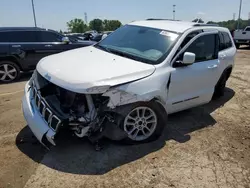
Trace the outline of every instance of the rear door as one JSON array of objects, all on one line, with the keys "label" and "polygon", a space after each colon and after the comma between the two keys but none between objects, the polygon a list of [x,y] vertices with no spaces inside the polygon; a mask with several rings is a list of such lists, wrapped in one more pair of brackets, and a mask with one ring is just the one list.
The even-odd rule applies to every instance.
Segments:
[{"label": "rear door", "polygon": [[10,55],[9,52],[9,40],[7,32],[2,31],[1,33],[0,31],[0,58],[5,57],[9,55]]},{"label": "rear door", "polygon": [[224,69],[228,67],[229,66],[234,64],[234,59],[236,51],[236,48],[234,47],[232,39],[228,32],[221,32],[219,33],[220,37],[220,44],[219,57],[222,64],[223,62]]},{"label": "rear door", "polygon": [[220,62],[218,59],[218,34],[207,34],[201,36],[193,41],[187,49],[181,54],[177,60],[182,60],[183,54],[186,52],[191,52],[196,54],[196,59],[194,64],[188,66],[176,67],[174,61],[173,67],[174,69],[171,74],[171,80],[169,88],[168,98],[167,105],[169,108],[169,113],[171,113],[186,109],[202,104],[209,102],[211,100],[214,90],[214,88],[220,76],[219,72],[221,67]]},{"label": "rear door", "polygon": [[36,50],[37,41],[37,37],[34,31],[27,31],[22,30],[18,31],[12,31],[8,32],[10,45],[10,51],[11,55],[16,56],[20,61],[21,65],[24,70],[34,69],[36,64],[39,60]]}]

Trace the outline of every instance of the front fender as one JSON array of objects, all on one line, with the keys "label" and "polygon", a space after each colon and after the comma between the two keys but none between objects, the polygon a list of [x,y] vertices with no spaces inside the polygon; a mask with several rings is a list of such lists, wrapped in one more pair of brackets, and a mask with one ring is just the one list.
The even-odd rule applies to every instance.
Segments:
[{"label": "front fender", "polygon": [[[133,103],[138,102],[144,102],[149,101],[153,99],[155,99],[159,100],[161,104],[167,104],[166,103],[166,101],[168,96],[168,92],[170,81],[170,77],[171,73],[165,69],[165,70],[161,71],[157,71],[153,74],[150,76],[140,80],[112,88],[102,95],[110,98],[109,102],[107,106],[113,109],[115,107]],[[164,105],[164,109],[165,108],[167,107]]]}]

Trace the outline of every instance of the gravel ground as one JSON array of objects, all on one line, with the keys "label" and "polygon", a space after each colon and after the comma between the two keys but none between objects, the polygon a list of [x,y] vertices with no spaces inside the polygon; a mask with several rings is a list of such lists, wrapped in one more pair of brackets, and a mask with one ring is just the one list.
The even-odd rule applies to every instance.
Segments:
[{"label": "gravel ground", "polygon": [[45,150],[32,135],[25,123],[21,110],[21,99],[25,82],[30,75],[25,75],[22,81],[11,84],[0,84],[0,187],[26,188],[53,187],[77,187],[81,188],[96,187],[160,187],[181,187],[223,187],[227,188],[234,187],[250,188],[250,85],[250,50],[240,50],[237,54],[235,68],[228,82],[225,96],[220,99],[199,107],[172,115],[167,123],[167,127],[159,140],[148,144],[132,146],[126,146],[105,140],[104,149],[99,152],[94,151],[93,146],[85,140],[78,140],[73,138],[65,139],[56,147],[49,151]]}]

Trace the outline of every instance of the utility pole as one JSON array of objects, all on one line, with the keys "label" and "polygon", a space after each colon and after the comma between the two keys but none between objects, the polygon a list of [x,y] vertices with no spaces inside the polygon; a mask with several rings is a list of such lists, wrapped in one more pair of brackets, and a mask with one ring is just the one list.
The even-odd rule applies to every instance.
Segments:
[{"label": "utility pole", "polygon": [[235,20],[236,14],[237,13],[233,13],[233,20]]},{"label": "utility pole", "polygon": [[86,14],[86,12],[84,13],[85,19],[85,24],[89,25],[88,24],[87,12]]},{"label": "utility pole", "polygon": [[175,11],[176,13],[175,9],[176,5],[173,5],[173,20],[175,20]]},{"label": "utility pole", "polygon": [[36,21],[36,17],[35,12],[34,4],[33,0],[31,0],[32,4],[33,14],[35,27],[37,27]]},{"label": "utility pole", "polygon": [[239,14],[238,22],[237,27],[238,30],[240,26],[240,24],[241,12],[242,4],[242,0],[240,0]]}]

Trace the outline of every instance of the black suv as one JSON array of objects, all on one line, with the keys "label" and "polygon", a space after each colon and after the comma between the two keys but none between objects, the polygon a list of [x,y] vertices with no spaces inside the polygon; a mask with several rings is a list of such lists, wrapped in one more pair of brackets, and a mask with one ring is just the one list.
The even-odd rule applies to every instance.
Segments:
[{"label": "black suv", "polygon": [[40,59],[46,56],[68,50],[91,45],[96,42],[90,41],[82,41],[80,42],[71,38],[66,37],[55,31],[51,30],[34,27],[0,27],[0,82],[10,82],[18,79],[20,75],[20,71],[24,72],[29,71],[35,69],[36,65]]}]

